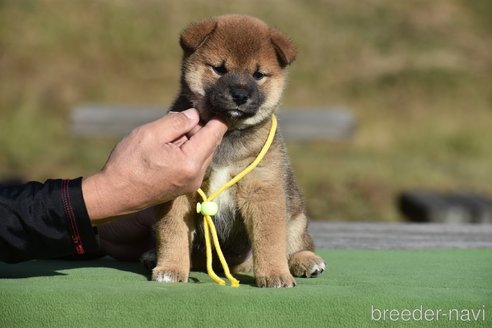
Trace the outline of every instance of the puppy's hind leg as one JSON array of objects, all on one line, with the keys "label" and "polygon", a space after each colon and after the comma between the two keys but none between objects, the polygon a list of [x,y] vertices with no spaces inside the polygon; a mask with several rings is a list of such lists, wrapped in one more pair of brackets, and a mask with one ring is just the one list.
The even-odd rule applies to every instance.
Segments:
[{"label": "puppy's hind leg", "polygon": [[140,257],[140,262],[145,268],[148,272],[151,272],[154,267],[155,267],[157,262],[156,257],[156,250],[157,249],[153,248],[143,253]]},{"label": "puppy's hind leg", "polygon": [[292,254],[289,258],[289,268],[294,277],[301,277],[312,278],[316,277],[324,271],[326,267],[326,265],[323,259],[312,251],[307,250],[303,250]]},{"label": "puppy's hind leg", "polygon": [[245,273],[253,271],[254,266],[253,265],[253,258],[251,254],[246,260],[239,264],[234,266],[231,268],[231,272],[234,274],[241,273]]},{"label": "puppy's hind leg", "polygon": [[314,253],[314,244],[311,237],[307,231],[307,217],[302,213],[289,222],[289,258],[288,256],[289,269],[293,276],[298,277],[316,277],[324,271],[326,267],[325,261],[319,256]]},{"label": "puppy's hind leg", "polygon": [[192,239],[192,235],[194,231],[194,216],[191,212],[191,208],[190,199],[185,195],[177,198],[173,201],[170,209],[163,210],[163,216],[156,226],[156,246],[157,250],[156,255],[157,265],[152,271],[152,280],[160,282],[187,282],[190,270],[190,254]]}]

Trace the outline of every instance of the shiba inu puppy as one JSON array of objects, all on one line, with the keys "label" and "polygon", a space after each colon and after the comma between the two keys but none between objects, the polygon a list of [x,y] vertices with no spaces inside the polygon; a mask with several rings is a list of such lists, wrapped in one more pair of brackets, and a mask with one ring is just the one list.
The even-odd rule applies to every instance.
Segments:
[{"label": "shiba inu puppy", "polygon": [[[212,193],[246,167],[254,160],[265,142],[271,126],[271,117],[279,106],[286,80],[286,68],[295,60],[296,50],[287,37],[258,19],[249,16],[227,15],[213,18],[191,25],[181,33],[180,44],[184,52],[182,65],[181,90],[171,109],[173,111],[181,111],[191,107],[197,108],[203,121],[217,115],[227,122],[229,129],[217,150],[203,182],[202,189],[208,194]],[[307,220],[304,210],[302,195],[294,180],[281,135],[277,132],[271,148],[258,167],[236,184],[221,194],[216,200],[219,210],[213,219],[217,227],[221,247],[233,273],[253,271],[257,285],[261,287],[294,287],[295,283],[294,277],[314,277],[325,270],[324,260],[313,252],[313,242],[307,231]],[[195,193],[178,197],[173,202],[163,205],[160,211],[161,218],[155,228],[157,247],[155,267],[152,271],[152,280],[162,282],[187,282],[190,270],[205,270],[205,252],[202,216],[195,213],[195,205],[200,200]]]}]

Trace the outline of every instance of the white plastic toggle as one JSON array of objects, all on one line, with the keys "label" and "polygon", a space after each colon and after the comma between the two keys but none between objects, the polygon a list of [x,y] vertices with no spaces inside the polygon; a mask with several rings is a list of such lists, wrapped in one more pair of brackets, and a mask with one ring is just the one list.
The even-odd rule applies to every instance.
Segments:
[{"label": "white plastic toggle", "polygon": [[197,213],[201,213],[202,215],[206,215],[213,216],[217,214],[218,210],[218,205],[214,202],[204,202],[202,203],[197,203],[196,207],[196,211]]}]

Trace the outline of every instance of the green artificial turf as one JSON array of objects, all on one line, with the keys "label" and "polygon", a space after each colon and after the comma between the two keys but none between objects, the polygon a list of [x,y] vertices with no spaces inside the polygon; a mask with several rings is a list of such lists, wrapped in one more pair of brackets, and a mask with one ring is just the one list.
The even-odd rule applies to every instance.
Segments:
[{"label": "green artificial turf", "polygon": [[[254,286],[252,276],[238,276],[242,283],[240,288],[221,287],[213,283],[206,274],[192,272],[189,284],[170,284],[150,282],[139,263],[123,263],[106,258],[93,261],[74,262],[68,261],[33,261],[14,265],[0,264],[0,327],[232,327],[391,327],[433,326],[444,327],[492,327],[492,250],[488,249],[460,250],[390,251],[320,250],[319,254],[327,260],[328,270],[317,279],[297,279],[297,287],[292,289],[261,289]],[[380,317],[385,309],[402,311],[406,309],[412,312],[416,319],[391,321],[388,311],[384,320]],[[459,311],[458,318],[435,318],[438,309],[447,312],[452,309]],[[430,308],[434,313],[432,320],[426,321],[423,314],[419,317],[421,307],[423,312]],[[471,310],[478,314],[478,320],[474,320]]]}]

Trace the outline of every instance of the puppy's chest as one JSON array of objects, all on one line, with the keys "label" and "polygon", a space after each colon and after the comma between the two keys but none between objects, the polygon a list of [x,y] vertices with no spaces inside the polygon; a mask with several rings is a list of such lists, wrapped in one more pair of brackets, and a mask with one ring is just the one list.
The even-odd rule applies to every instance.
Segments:
[{"label": "puppy's chest", "polygon": [[[236,200],[234,196],[236,186],[234,185],[229,188],[225,190],[216,197],[214,201],[218,206],[218,212],[216,216],[215,215],[216,219],[226,219],[226,217],[234,217],[237,205],[236,204]],[[209,196],[218,190],[233,178],[232,173],[232,168],[228,167],[213,167],[210,174],[208,181],[208,189],[204,192]]]}]

